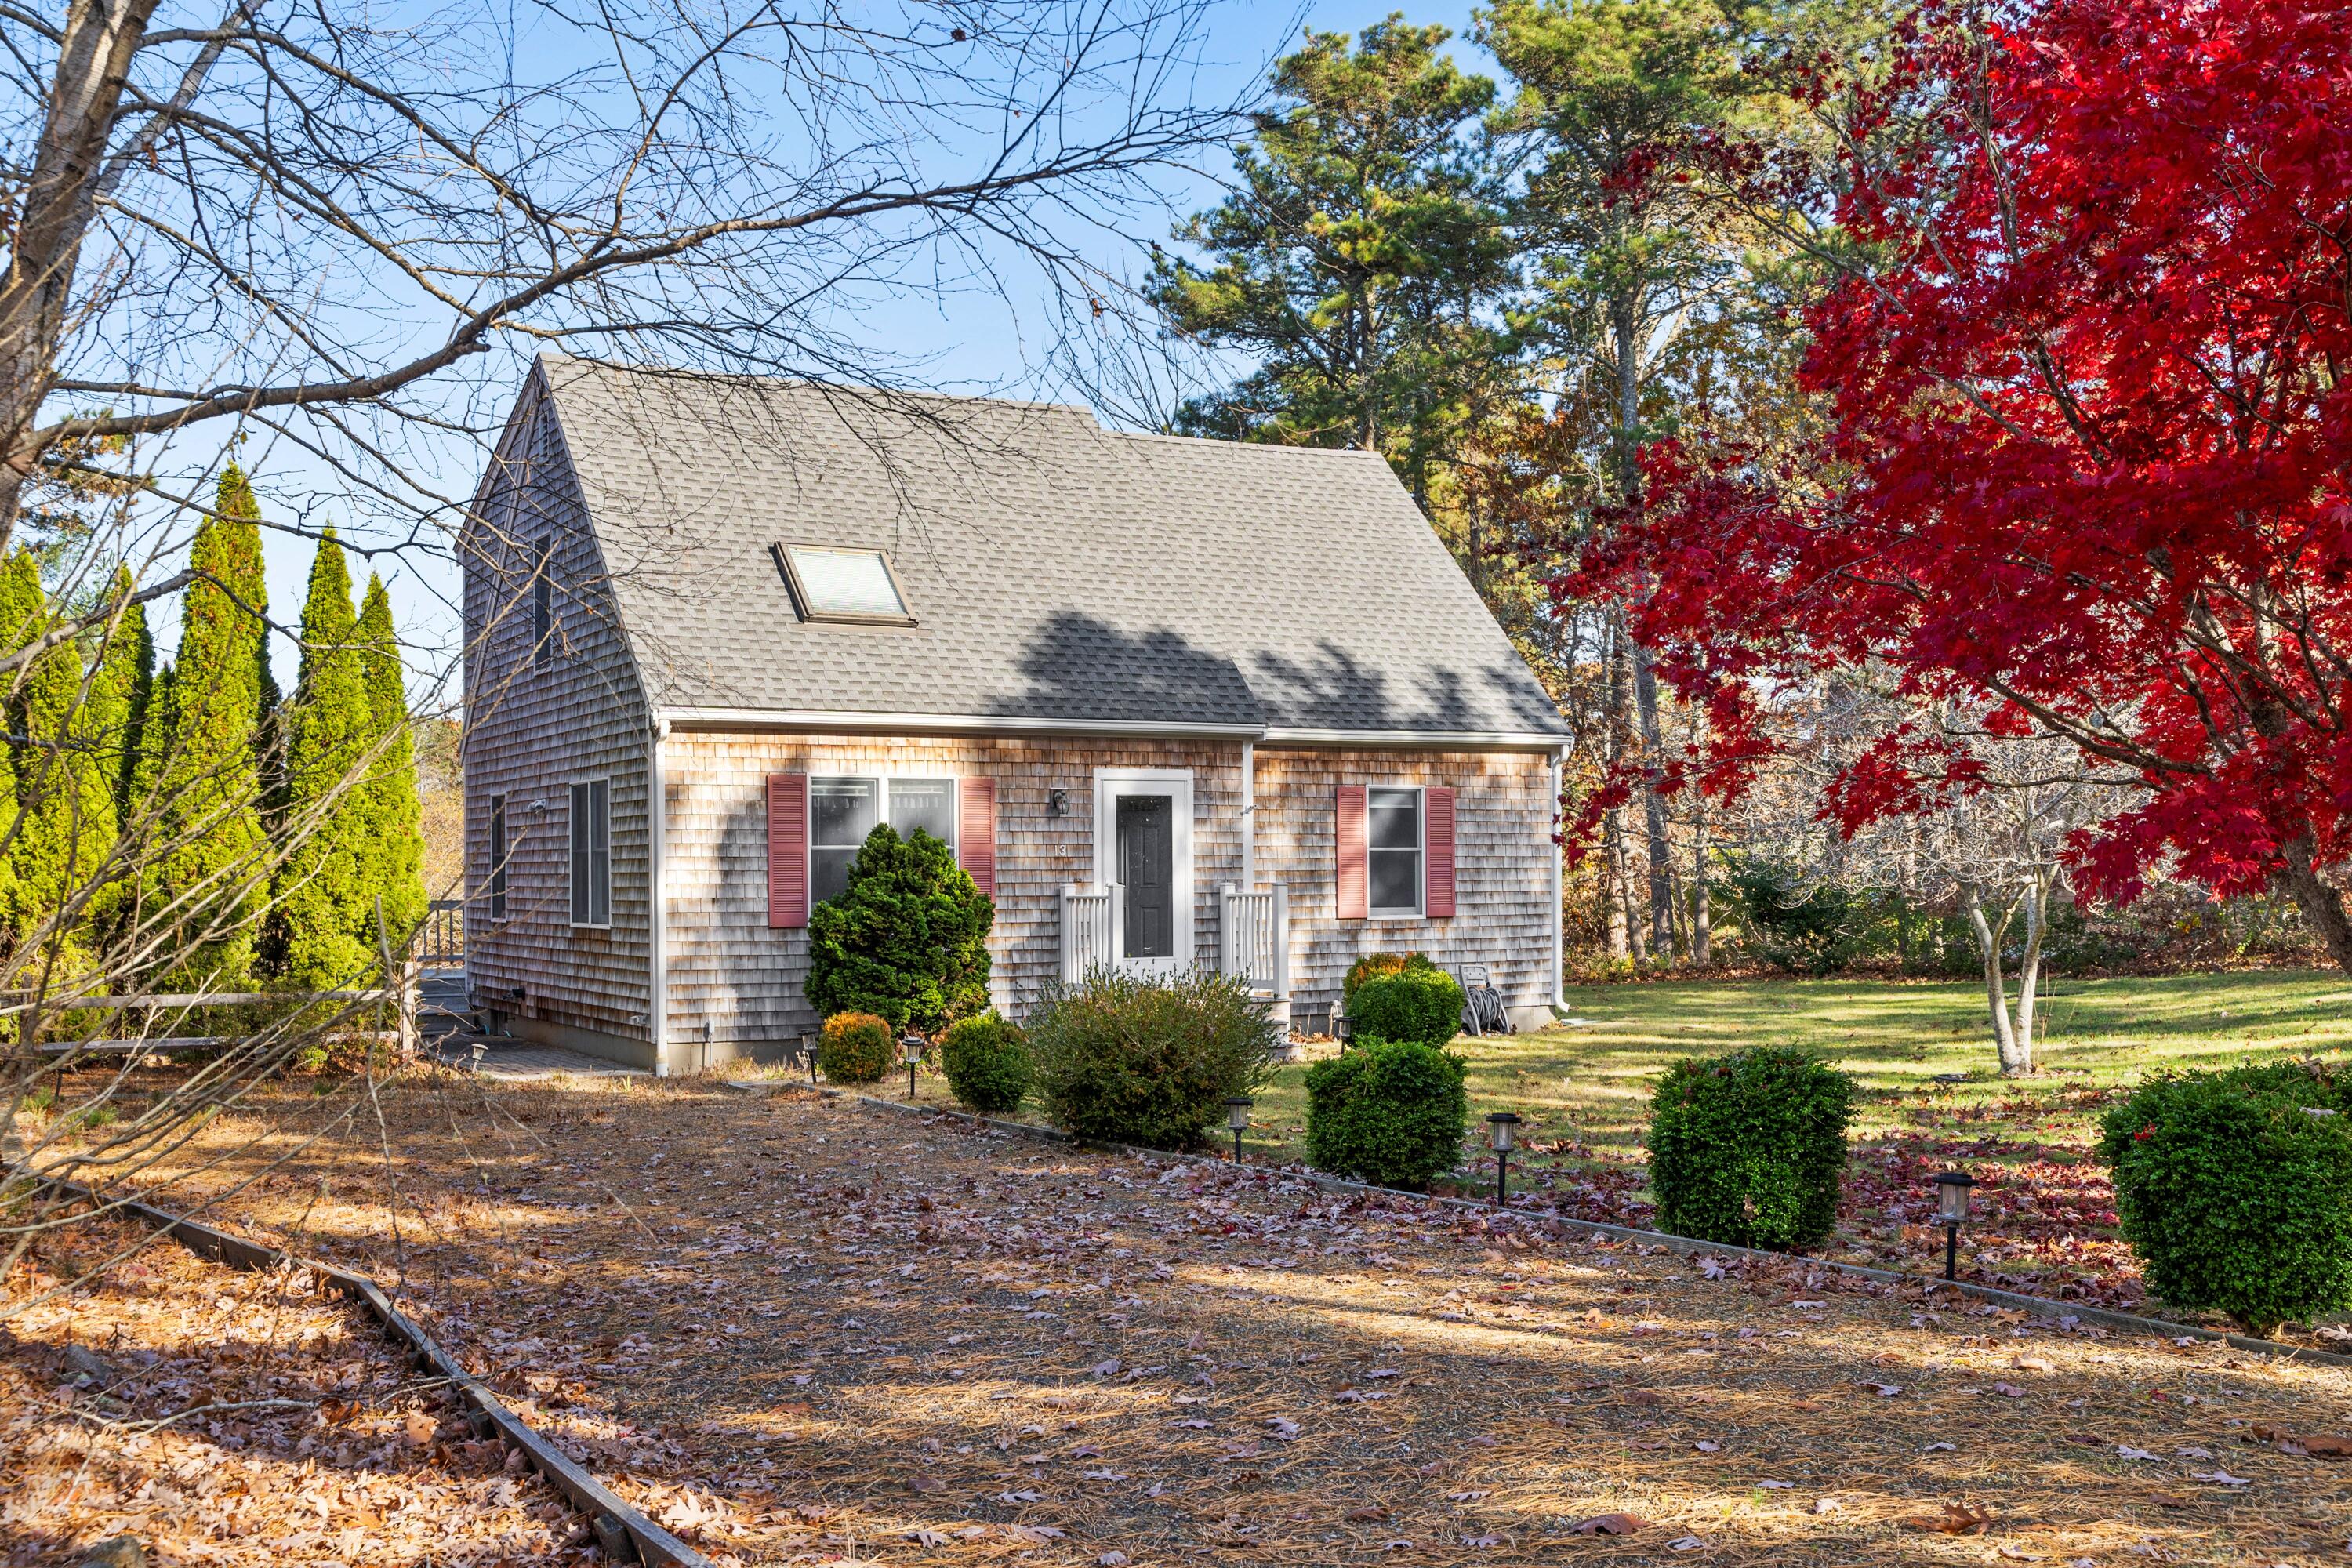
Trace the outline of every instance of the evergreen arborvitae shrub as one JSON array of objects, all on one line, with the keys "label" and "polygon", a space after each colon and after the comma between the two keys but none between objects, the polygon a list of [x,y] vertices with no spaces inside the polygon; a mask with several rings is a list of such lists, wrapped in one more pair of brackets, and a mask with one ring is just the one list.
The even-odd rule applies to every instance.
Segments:
[{"label": "evergreen arborvitae shrub", "polygon": [[817,1064],[828,1080],[839,1084],[868,1084],[879,1081],[897,1060],[891,1026],[882,1018],[866,1012],[843,1012],[828,1016],[823,1025],[817,1047]]},{"label": "evergreen arborvitae shrub", "polygon": [[1308,1099],[1307,1147],[1309,1162],[1318,1169],[1381,1185],[1420,1189],[1457,1164],[1467,1112],[1465,1059],[1424,1043],[1373,1040],[1309,1067],[1305,1079]]},{"label": "evergreen arborvitae shrub", "polygon": [[259,731],[269,680],[264,622],[268,603],[257,504],[247,477],[231,466],[219,480],[215,513],[198,524],[188,564],[201,575],[189,584],[183,598],[170,736],[162,758],[158,793],[168,804],[165,841],[173,845],[160,880],[180,929],[171,949],[173,976],[163,989],[243,989],[254,964],[256,917],[264,904]]},{"label": "evergreen arborvitae shrub", "polygon": [[1465,995],[1451,974],[1432,965],[1408,963],[1395,973],[1364,981],[1357,989],[1346,1010],[1357,1038],[1417,1042],[1434,1047],[1444,1046],[1459,1034]]},{"label": "evergreen arborvitae shrub", "polygon": [[2280,1323],[2352,1310],[2352,1083],[2296,1063],[2159,1078],[2144,1085],[2103,1118],[2100,1154],[2113,1172],[2121,1233],[2141,1261],[2148,1289],[2173,1308],[2222,1311],[2257,1335],[2267,1334]]},{"label": "evergreen arborvitae shrub", "polygon": [[1852,1078],[1792,1047],[1759,1046],[1719,1058],[1681,1061],[1668,1072],[1655,1094],[1648,1136],[1650,1180],[1657,1201],[1659,1228],[1668,1233],[1738,1246],[1781,1250],[1816,1246],[1828,1237],[1834,1224],[1853,1096]]},{"label": "evergreen arborvitae shrub", "polygon": [[287,720],[285,849],[277,881],[285,973],[299,990],[327,990],[361,985],[380,967],[382,948],[375,932],[376,858],[384,847],[372,816],[366,768],[373,721],[357,634],[349,573],[333,531],[328,529],[318,545],[303,609],[300,672]]},{"label": "evergreen arborvitae shrub", "polygon": [[1399,973],[1409,968],[1428,969],[1434,967],[1425,954],[1416,952],[1411,953],[1376,952],[1361,955],[1349,968],[1343,980],[1343,1005],[1351,1003],[1358,990],[1368,981]]},{"label": "evergreen arborvitae shrub", "polygon": [[1050,994],[1029,1021],[1028,1035],[1038,1095],[1054,1124],[1081,1138],[1181,1150],[1201,1143],[1203,1129],[1223,1121],[1227,1097],[1250,1094],[1271,1076],[1282,1031],[1236,976],[1189,970],[1170,980],[1153,980],[1099,968],[1076,985]]},{"label": "evergreen arborvitae shrub", "polygon": [[877,1014],[895,1028],[911,1026],[929,1034],[986,1007],[990,958],[985,942],[993,921],[993,904],[956,864],[948,846],[919,829],[903,840],[887,823],[877,825],[862,845],[842,893],[815,906],[809,918],[811,964],[805,994],[822,1013],[860,1011]]},{"label": "evergreen arborvitae shrub", "polygon": [[981,1115],[1003,1115],[1017,1109],[1029,1089],[1034,1073],[1025,1037],[1018,1027],[992,1012],[957,1020],[948,1027],[940,1045],[940,1066],[957,1101]]},{"label": "evergreen arborvitae shrub", "polygon": [[429,904],[422,871],[424,844],[414,744],[403,664],[388,596],[379,574],[371,573],[355,626],[369,707],[369,747],[371,761],[365,806],[375,847],[367,863],[372,896],[382,898],[384,922],[394,945],[400,944],[425,921]]}]

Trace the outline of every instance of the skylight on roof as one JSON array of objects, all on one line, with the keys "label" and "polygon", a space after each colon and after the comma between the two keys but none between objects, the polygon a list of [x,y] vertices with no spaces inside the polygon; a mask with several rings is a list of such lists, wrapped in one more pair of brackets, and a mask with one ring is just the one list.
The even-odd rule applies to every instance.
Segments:
[{"label": "skylight on roof", "polygon": [[910,623],[913,619],[884,551],[786,543],[777,546],[777,553],[798,611],[803,620]]}]

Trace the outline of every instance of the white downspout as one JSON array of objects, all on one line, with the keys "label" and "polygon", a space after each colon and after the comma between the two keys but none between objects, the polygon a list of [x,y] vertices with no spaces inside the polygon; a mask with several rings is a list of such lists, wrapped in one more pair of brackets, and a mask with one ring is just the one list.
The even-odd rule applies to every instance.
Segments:
[{"label": "white downspout", "polygon": [[1256,891],[1255,871],[1255,795],[1254,742],[1244,740],[1241,744],[1241,782],[1242,869],[1241,889],[1245,894]]},{"label": "white downspout", "polygon": [[[1564,957],[1562,847],[1553,843],[1550,857],[1550,885],[1552,1005],[1563,1014],[1567,1009],[1564,981]],[[1549,768],[1552,820],[1558,821],[1565,761],[1569,748],[1565,742],[1553,752]]]},{"label": "white downspout", "polygon": [[657,1078],[670,1074],[667,1051],[667,930],[668,908],[666,878],[666,787],[665,744],[671,728],[667,717],[655,718],[649,756],[649,867],[650,900],[648,1032]]}]

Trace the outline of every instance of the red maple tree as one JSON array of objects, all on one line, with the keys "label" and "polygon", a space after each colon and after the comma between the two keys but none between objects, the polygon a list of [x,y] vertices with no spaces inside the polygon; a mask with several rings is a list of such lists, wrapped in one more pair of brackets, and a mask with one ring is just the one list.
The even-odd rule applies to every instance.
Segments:
[{"label": "red maple tree", "polygon": [[[1795,459],[1696,458],[1672,445],[1647,453],[1651,503],[1593,551],[1559,593],[1622,592],[1664,675],[1715,719],[1708,787],[1734,791],[1769,743],[1759,716],[1776,683],[1856,665],[1893,671],[1914,694],[1969,700],[2008,732],[2055,734],[2145,784],[2144,801],[2074,846],[2078,887],[2125,901],[2160,868],[2228,893],[2285,889],[2338,963],[2352,971],[2352,924],[2331,875],[2352,856],[2352,5],[2277,0],[2055,0],[1997,24],[1947,15],[1910,37],[1891,84],[1867,109],[1880,128],[1919,127],[1893,155],[1852,154],[1838,217],[1862,257],[1810,311],[1805,384],[1823,401],[1827,433]],[[1845,826],[1917,804],[1918,737],[1899,735],[1853,766],[1832,793]]]}]

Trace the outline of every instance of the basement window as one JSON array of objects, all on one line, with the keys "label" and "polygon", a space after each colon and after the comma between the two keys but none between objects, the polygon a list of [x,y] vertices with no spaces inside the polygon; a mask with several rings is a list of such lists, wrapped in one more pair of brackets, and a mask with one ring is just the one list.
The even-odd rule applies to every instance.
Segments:
[{"label": "basement window", "polygon": [[885,551],[786,543],[776,546],[776,555],[799,615],[803,620],[883,624],[910,624],[914,621]]}]

